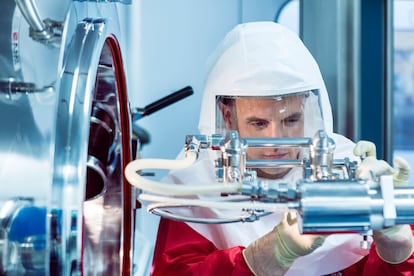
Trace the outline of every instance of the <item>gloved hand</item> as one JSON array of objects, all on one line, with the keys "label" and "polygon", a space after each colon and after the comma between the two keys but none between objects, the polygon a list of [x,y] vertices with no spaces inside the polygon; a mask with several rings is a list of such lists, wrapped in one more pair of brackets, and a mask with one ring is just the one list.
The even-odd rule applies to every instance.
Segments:
[{"label": "gloved hand", "polygon": [[408,184],[408,180],[410,175],[411,168],[407,161],[403,158],[398,156],[396,156],[393,161],[394,161],[394,164],[398,169],[396,173],[395,172],[393,178],[394,186],[396,187],[400,187],[405,186]]},{"label": "gloved hand", "polygon": [[354,149],[354,155],[362,158],[363,160],[359,166],[356,172],[356,177],[363,179],[371,179],[371,178],[386,174],[392,174],[393,178],[394,186],[406,186],[409,178],[410,171],[410,167],[407,161],[403,158],[398,156],[394,158],[394,163],[397,169],[393,168],[385,161],[376,159],[376,147],[374,143],[367,141],[359,141],[356,145]]},{"label": "gloved hand", "polygon": [[[410,171],[410,167],[407,161],[401,157],[394,157],[394,164],[399,169],[393,169],[385,160],[376,160],[376,149],[375,144],[367,141],[359,141],[354,148],[354,154],[363,158],[363,159],[356,172],[356,176],[363,179],[368,179],[385,174],[392,174],[394,186],[402,186],[406,185],[409,178]],[[376,246],[376,251],[379,257],[387,263],[396,264],[401,263],[408,259],[412,254],[414,250],[414,240],[411,229],[409,225],[397,225],[385,229],[373,231],[373,236]]]},{"label": "gloved hand", "polygon": [[380,230],[373,230],[373,237],[376,247],[376,251],[379,257],[384,261],[391,264],[397,264],[401,263],[405,261],[413,254],[414,250],[414,240],[411,229],[409,225],[398,225]]},{"label": "gloved hand", "polygon": [[325,236],[305,234],[300,234],[298,225],[296,212],[290,211],[284,214],[284,216],[280,223],[269,233],[250,244],[243,252],[243,256],[251,271],[256,275],[283,275],[297,258],[308,254],[312,252],[323,244]]}]

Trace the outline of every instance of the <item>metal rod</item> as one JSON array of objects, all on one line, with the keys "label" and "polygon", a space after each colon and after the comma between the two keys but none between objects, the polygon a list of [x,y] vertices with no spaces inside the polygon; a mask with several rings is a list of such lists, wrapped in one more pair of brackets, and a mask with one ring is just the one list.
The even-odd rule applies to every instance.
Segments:
[{"label": "metal rod", "polygon": [[303,166],[303,161],[294,159],[290,160],[291,159],[287,160],[288,159],[284,160],[246,160],[246,167],[249,168],[261,168],[282,167],[298,167]]},{"label": "metal rod", "polygon": [[299,137],[295,138],[291,137],[287,137],[285,138],[243,138],[243,140],[247,143],[248,147],[308,147],[312,144],[312,140],[311,138],[303,137]]}]

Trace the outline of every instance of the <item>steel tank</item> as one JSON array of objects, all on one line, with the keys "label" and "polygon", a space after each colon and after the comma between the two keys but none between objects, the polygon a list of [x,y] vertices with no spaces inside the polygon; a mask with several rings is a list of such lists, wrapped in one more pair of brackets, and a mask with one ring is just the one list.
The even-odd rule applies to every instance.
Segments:
[{"label": "steel tank", "polygon": [[123,171],[125,166],[132,158],[131,128],[129,104],[121,43],[120,10],[128,7],[131,1],[3,0],[0,22],[0,243],[0,275],[132,275],[134,212],[136,206],[136,191],[124,180]]}]

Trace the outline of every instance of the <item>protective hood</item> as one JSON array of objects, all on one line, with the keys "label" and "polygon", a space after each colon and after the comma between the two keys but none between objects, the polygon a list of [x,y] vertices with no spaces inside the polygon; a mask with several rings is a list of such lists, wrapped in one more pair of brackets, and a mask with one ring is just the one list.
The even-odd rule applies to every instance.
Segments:
[{"label": "protective hood", "polygon": [[[285,95],[305,91],[318,91],[324,125],[325,129],[336,142],[335,158],[340,159],[347,157],[353,159],[353,152],[354,144],[344,137],[332,132],[332,115],[328,96],[317,64],[309,52],[295,33],[274,22],[253,22],[236,26],[225,38],[211,58],[211,69],[206,82],[199,124],[200,133],[208,135],[214,134],[216,125],[216,95],[241,96],[264,96]],[[312,253],[296,260],[286,274],[291,276],[304,275],[323,275],[341,270],[355,263],[369,252],[360,249],[361,236],[357,234],[337,234],[329,235],[323,245]],[[280,222],[281,216],[279,211],[264,217],[257,221],[249,223],[244,222],[221,224],[188,223],[189,226],[208,239],[219,249],[224,249],[236,246],[247,246],[255,240],[269,232]],[[201,185],[215,182],[215,156],[209,151],[201,151],[197,162],[191,167],[181,170],[172,171],[162,181],[168,183],[177,183],[189,185]],[[183,208],[179,212],[183,216],[202,218],[231,218],[234,213],[228,210],[222,210],[203,208]],[[294,183],[303,176],[302,171],[298,170],[293,170],[279,180],[285,183]]]},{"label": "protective hood", "polygon": [[319,92],[325,129],[328,133],[332,133],[332,114],[328,96],[318,65],[302,42],[294,32],[279,24],[272,22],[252,22],[238,25],[231,31],[227,35],[210,58],[210,67],[204,90],[199,125],[200,133],[210,135],[215,133],[215,108],[217,95],[242,96],[264,96],[285,95],[298,92],[314,90]]}]

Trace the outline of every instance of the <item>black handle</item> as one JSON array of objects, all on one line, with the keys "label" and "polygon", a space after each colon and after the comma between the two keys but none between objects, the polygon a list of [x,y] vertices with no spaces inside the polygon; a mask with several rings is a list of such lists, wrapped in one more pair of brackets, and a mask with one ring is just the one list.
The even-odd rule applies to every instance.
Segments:
[{"label": "black handle", "polygon": [[[132,118],[133,122],[135,122],[143,117],[151,114],[178,101],[193,94],[193,90],[191,86],[187,86],[148,105],[143,108],[136,108],[132,113]],[[141,144],[147,144],[150,140],[150,136],[148,132],[144,129],[135,124],[133,126],[133,132],[139,139]]]},{"label": "black handle", "polygon": [[189,96],[193,94],[193,90],[191,86],[187,86],[177,91],[158,100],[144,107],[141,114],[143,116],[141,117],[146,116],[151,114],[178,101]]}]

